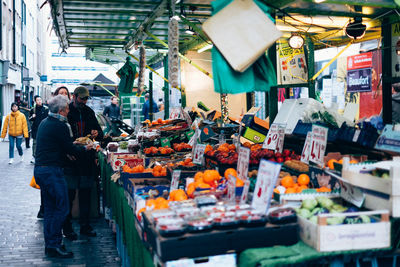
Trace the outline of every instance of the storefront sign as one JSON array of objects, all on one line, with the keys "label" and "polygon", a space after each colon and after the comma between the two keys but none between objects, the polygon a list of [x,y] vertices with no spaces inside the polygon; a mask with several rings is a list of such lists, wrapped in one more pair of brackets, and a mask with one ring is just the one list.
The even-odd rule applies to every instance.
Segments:
[{"label": "storefront sign", "polygon": [[311,145],[310,150],[311,148],[309,160],[321,166],[325,165],[324,164],[324,158],[326,149],[328,134],[328,128],[322,126],[316,125],[312,125],[312,134]]},{"label": "storefront sign", "polygon": [[347,92],[366,92],[371,91],[372,87],[371,76],[371,68],[364,68],[366,69],[348,70],[347,77],[347,86],[348,84]]},{"label": "storefront sign", "polygon": [[248,168],[250,156],[250,149],[246,147],[241,146],[239,147],[238,160],[237,168],[238,176],[239,178],[244,181],[248,179]]},{"label": "storefront sign", "polygon": [[369,53],[364,53],[352,56],[349,56],[347,59],[347,70],[353,70],[358,69],[371,68],[372,66],[372,52],[367,52]]},{"label": "storefront sign", "polygon": [[276,163],[262,159],[259,167],[256,184],[253,197],[252,204],[251,203],[252,208],[260,211],[266,214],[268,211],[273,191],[274,188],[281,169],[281,164]]}]

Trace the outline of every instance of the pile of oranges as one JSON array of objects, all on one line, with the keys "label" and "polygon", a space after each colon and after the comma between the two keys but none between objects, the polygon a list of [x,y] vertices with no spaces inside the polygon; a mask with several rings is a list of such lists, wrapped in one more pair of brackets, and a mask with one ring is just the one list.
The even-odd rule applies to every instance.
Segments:
[{"label": "pile of oranges", "polygon": [[183,143],[177,143],[173,144],[173,148],[174,150],[179,152],[182,151],[187,151],[192,149],[192,146],[186,143],[182,142]]},{"label": "pile of oranges", "polygon": [[138,165],[134,167],[128,167],[130,166],[126,164],[122,167],[122,171],[124,172],[131,173],[139,173],[148,172],[152,172],[152,170],[151,168],[145,169],[143,165]]},{"label": "pile of oranges", "polygon": [[[306,174],[301,174],[297,177],[297,181],[294,180],[292,176],[288,175],[282,178],[282,179],[280,183],[282,186],[286,188],[285,193],[285,194],[296,193],[300,193],[304,190],[309,188],[310,179],[308,175]],[[273,191],[279,193],[279,190],[275,189]]]},{"label": "pile of oranges", "polygon": [[154,125],[165,125],[170,123],[172,121],[170,120],[163,120],[160,118],[151,122],[149,119],[148,121],[148,119],[143,122],[145,123],[150,127]]},{"label": "pile of oranges", "polygon": [[152,172],[153,176],[156,177],[167,176],[167,168],[160,165],[157,165],[153,167]]},{"label": "pile of oranges", "polygon": [[220,176],[218,171],[216,170],[206,170],[203,172],[197,172],[194,177],[194,182],[188,184],[187,189],[187,194],[189,197],[193,197],[194,193],[197,188],[202,189],[207,189],[216,188],[221,177]]},{"label": "pile of oranges", "polygon": [[236,151],[236,146],[233,144],[231,144],[225,143],[221,145],[216,149],[221,152],[225,152]]},{"label": "pile of oranges", "polygon": [[[343,164],[343,159],[338,160],[334,159],[330,159],[327,163],[327,164],[326,168],[327,167],[332,170],[334,170],[334,163]],[[349,163],[351,164],[355,164],[360,163],[356,160],[352,159]]]},{"label": "pile of oranges", "polygon": [[175,152],[174,151],[172,148],[166,147],[161,147],[157,148],[153,146],[149,148],[146,148],[142,151],[147,155],[154,155],[160,153],[162,155],[168,155]]},{"label": "pile of oranges", "polygon": [[171,191],[169,195],[169,200],[172,201],[180,201],[187,200],[188,198],[188,197],[183,189],[178,189]]},{"label": "pile of oranges", "polygon": [[196,165],[193,163],[191,158],[186,158],[185,160],[174,163],[176,164],[171,163],[170,167],[171,166],[172,167],[179,166],[192,167]]},{"label": "pile of oranges", "polygon": [[228,168],[224,173],[224,176],[227,181],[229,180],[229,175],[231,175],[235,177],[236,179],[236,187],[242,187],[244,185],[244,181],[239,178],[238,177],[237,171],[236,170],[232,168]]}]

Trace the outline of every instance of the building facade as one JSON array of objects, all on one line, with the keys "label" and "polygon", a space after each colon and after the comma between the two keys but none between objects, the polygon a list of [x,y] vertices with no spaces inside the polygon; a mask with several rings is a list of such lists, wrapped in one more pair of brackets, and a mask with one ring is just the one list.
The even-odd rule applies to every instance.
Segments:
[{"label": "building facade", "polygon": [[46,75],[46,62],[47,26],[49,22],[49,8],[46,4],[41,10],[40,6],[43,1],[37,0],[1,0],[0,12],[1,16],[0,53],[0,111],[2,118],[10,112],[10,106],[12,102],[25,101],[31,106],[33,102],[33,96],[37,94],[42,94],[46,89],[45,79]]}]

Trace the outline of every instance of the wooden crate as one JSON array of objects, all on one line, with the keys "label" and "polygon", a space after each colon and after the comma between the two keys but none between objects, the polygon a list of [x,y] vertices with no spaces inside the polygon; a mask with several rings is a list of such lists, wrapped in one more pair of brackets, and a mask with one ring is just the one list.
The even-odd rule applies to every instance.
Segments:
[{"label": "wooden crate", "polygon": [[[386,210],[379,211],[373,211],[338,214],[321,214],[318,218],[318,224],[314,224],[308,220],[298,216],[298,221],[300,228],[300,238],[307,244],[321,252],[370,249],[385,248],[390,247],[391,230],[388,211]],[[327,225],[326,220],[328,217],[339,216],[344,216],[371,215],[381,215],[381,219],[379,222],[363,224],[353,224]]]},{"label": "wooden crate", "polygon": [[400,217],[400,160],[397,166],[391,167],[390,172],[390,178],[382,178],[378,177],[368,174],[364,173],[360,173],[351,171],[344,166],[342,172],[342,177],[351,184],[358,187],[364,189],[365,197],[364,207],[372,210],[381,209],[388,209],[392,217]]}]

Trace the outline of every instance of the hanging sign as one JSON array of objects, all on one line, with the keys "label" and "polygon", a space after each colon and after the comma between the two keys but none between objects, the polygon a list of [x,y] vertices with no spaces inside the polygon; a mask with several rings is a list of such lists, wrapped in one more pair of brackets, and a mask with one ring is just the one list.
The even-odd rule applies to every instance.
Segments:
[{"label": "hanging sign", "polygon": [[238,177],[242,180],[244,181],[248,179],[248,170],[250,155],[250,149],[246,147],[240,146],[239,149],[238,160],[237,169]]},{"label": "hanging sign", "polygon": [[312,136],[312,132],[308,132],[307,135],[303,148],[302,154],[301,157],[301,161],[307,164],[309,163],[310,149]]},{"label": "hanging sign", "polygon": [[281,169],[281,164],[280,164],[262,159],[259,167],[256,184],[253,197],[252,204],[251,203],[252,208],[260,211],[266,214],[268,210],[270,203],[273,191],[274,188]]},{"label": "hanging sign", "polygon": [[293,49],[286,43],[281,43],[279,44],[278,81],[279,84],[288,84],[303,83],[307,80],[308,74],[306,60],[303,47],[299,49]]},{"label": "hanging sign", "polygon": [[364,68],[366,69],[348,70],[347,75],[347,92],[367,92],[372,90],[372,84],[371,75],[372,71],[371,68]]},{"label": "hanging sign", "polygon": [[328,128],[326,127],[321,126],[317,125],[312,125],[312,135],[309,160],[321,166],[325,165],[324,164],[324,159],[327,142],[328,132]]},{"label": "hanging sign", "polygon": [[198,144],[195,146],[193,158],[193,163],[196,164],[203,164],[204,156],[204,154],[206,146],[205,144]]}]

